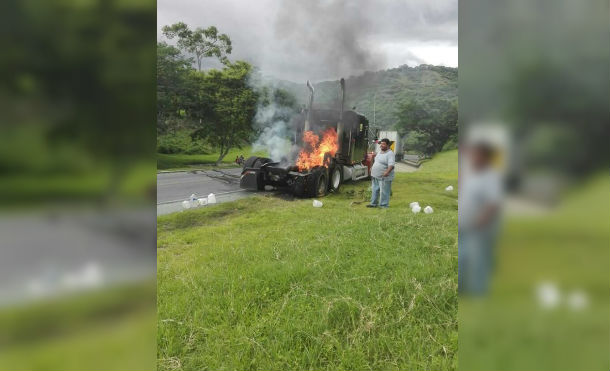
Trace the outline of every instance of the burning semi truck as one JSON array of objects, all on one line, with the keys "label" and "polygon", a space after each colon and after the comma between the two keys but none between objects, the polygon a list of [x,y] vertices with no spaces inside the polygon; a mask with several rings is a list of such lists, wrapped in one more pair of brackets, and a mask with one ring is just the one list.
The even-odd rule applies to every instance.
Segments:
[{"label": "burning semi truck", "polygon": [[288,188],[297,197],[322,197],[328,192],[337,191],[343,182],[369,178],[374,155],[369,149],[369,122],[364,116],[352,110],[344,110],[345,98],[345,81],[341,78],[340,83],[342,96],[340,110],[313,109],[314,87],[307,81],[310,92],[308,108],[294,118],[295,128],[293,147],[297,149],[296,160],[275,162],[268,158],[250,157],[245,161],[240,180],[240,188],[252,190],[264,190],[267,185],[279,188]]}]

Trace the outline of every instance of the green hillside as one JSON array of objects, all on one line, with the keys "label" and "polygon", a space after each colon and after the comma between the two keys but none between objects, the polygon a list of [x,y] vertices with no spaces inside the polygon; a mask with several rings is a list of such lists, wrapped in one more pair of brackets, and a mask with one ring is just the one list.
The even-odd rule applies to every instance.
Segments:
[{"label": "green hillside", "polygon": [[[351,76],[346,78],[346,108],[356,107],[356,110],[364,114],[373,124],[373,107],[374,97],[376,93],[375,116],[376,126],[381,129],[391,129],[395,122],[395,112],[399,103],[412,99],[423,103],[434,100],[443,100],[456,101],[458,89],[458,69],[440,66],[421,65],[417,67],[409,67],[405,65],[397,68],[374,72],[367,72],[358,76]],[[340,91],[339,84],[337,80],[314,83],[315,93],[314,106],[320,108],[339,107]],[[282,80],[274,80],[276,86],[287,90],[296,96],[299,104],[306,104],[308,97],[308,91],[305,85],[305,81],[298,83]]]}]

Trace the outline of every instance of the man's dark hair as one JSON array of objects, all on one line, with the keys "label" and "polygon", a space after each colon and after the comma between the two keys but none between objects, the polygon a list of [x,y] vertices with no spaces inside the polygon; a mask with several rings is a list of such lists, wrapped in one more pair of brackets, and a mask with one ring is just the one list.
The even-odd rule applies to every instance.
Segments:
[{"label": "man's dark hair", "polygon": [[388,138],[384,138],[379,142],[385,142],[389,147],[391,143],[391,142]]},{"label": "man's dark hair", "polygon": [[477,142],[472,145],[472,146],[475,151],[477,151],[487,160],[491,159],[494,156],[495,152],[495,148],[490,144],[486,142]]}]

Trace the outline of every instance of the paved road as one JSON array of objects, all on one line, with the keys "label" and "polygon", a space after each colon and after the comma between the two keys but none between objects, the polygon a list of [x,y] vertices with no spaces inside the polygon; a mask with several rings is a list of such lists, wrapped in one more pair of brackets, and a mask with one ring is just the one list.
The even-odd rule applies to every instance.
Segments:
[{"label": "paved road", "polygon": [[229,169],[187,172],[159,173],[157,176],[157,204],[185,200],[193,193],[199,196],[206,196],[210,193],[221,193],[239,190],[239,177],[241,173],[241,168],[231,168]]},{"label": "paved road", "polygon": [[165,214],[182,210],[182,201],[187,200],[192,193],[200,197],[205,197],[211,193],[215,193],[218,202],[226,202],[249,196],[252,192],[241,190],[239,186],[239,177],[241,173],[241,168],[228,168],[230,169],[164,173],[157,174],[157,215]]},{"label": "paved road", "polygon": [[149,207],[138,209],[97,209],[82,207],[82,208],[33,211],[0,214],[0,286],[0,307],[30,300],[87,290],[145,279],[155,279],[156,247],[155,218],[153,209]]}]

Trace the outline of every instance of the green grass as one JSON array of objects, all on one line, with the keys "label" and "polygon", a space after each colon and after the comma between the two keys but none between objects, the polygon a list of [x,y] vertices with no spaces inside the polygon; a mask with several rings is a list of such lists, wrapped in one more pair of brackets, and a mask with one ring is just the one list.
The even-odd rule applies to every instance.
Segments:
[{"label": "green grass", "polygon": [[[457,190],[449,194],[443,190],[449,184],[457,185],[457,151],[439,154],[418,172],[396,175],[390,210],[364,208],[369,181],[343,185],[340,193],[323,198],[324,206],[315,210],[310,199],[289,201],[276,197],[257,196],[227,204],[158,217],[158,366],[160,370],[243,370],[248,369],[271,370],[301,369],[330,370],[455,370],[457,361]],[[408,206],[412,200],[435,207],[434,214],[412,214]]]},{"label": "green grass", "polygon": [[[38,173],[26,172],[0,175],[0,204],[5,207],[38,206],[55,202],[70,202],[93,201],[101,199],[107,194],[111,181],[112,166],[107,163],[101,163],[96,167],[86,171],[76,172]],[[118,188],[114,197],[122,201],[133,202],[148,201],[150,192],[155,187],[154,162],[146,161],[140,161],[129,166],[120,180]]]},{"label": "green grass", "polygon": [[191,138],[192,130],[186,129],[181,129],[162,134],[157,135],[157,153],[174,154],[205,154],[213,152],[209,143],[204,140],[194,140]]},{"label": "green grass", "polygon": [[141,284],[105,289],[98,292],[79,294],[73,297],[50,299],[38,303],[12,308],[3,308],[0,312],[0,327],[2,331],[0,338],[0,370],[149,370],[154,369],[155,348],[154,339],[155,332],[154,287],[149,281]]},{"label": "green grass", "polygon": [[152,309],[129,316],[122,317],[107,323],[101,323],[88,326],[70,335],[3,349],[0,353],[0,369],[7,370],[98,370],[102,371],[115,370],[154,370],[155,347],[154,340],[156,312]]},{"label": "green grass", "polygon": [[[214,165],[219,156],[219,153],[203,154],[167,154],[157,153],[157,170],[164,170],[193,169],[193,167],[209,166]],[[236,156],[243,155],[245,159],[251,156],[267,156],[264,151],[253,152],[251,147],[245,147],[242,149],[235,148],[230,150],[223,160],[221,165],[228,166],[233,166]]]},{"label": "green grass", "polygon": [[[605,173],[573,191],[559,207],[542,216],[508,216],[497,249],[497,264],[490,295],[484,299],[460,298],[459,321],[460,334],[459,369],[467,371],[498,370],[608,370],[608,351],[610,344],[608,329],[610,325],[608,295],[608,264],[610,260],[608,222],[610,215],[608,207],[608,181]],[[579,311],[571,310],[563,301],[558,307],[548,310],[541,309],[535,295],[536,286],[543,281],[556,283],[564,298],[573,290],[581,290],[589,296],[589,306]]]}]

